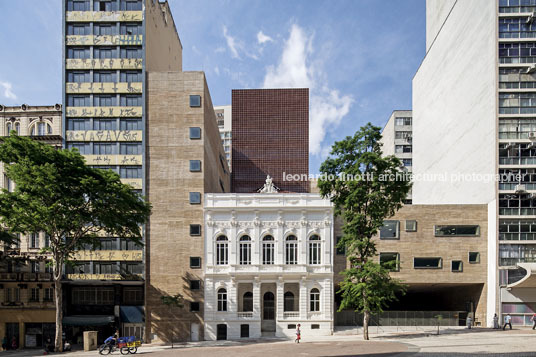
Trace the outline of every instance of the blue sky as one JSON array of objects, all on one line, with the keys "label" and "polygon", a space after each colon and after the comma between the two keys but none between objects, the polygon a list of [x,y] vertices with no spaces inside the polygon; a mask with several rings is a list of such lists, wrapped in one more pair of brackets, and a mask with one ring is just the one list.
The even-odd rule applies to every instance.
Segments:
[{"label": "blue sky", "polygon": [[[332,143],[354,133],[362,125],[369,121],[382,127],[394,109],[411,109],[411,81],[425,53],[425,0],[169,0],[183,47],[183,70],[205,70],[214,105],[230,104],[232,88],[310,87],[310,172],[316,174]],[[0,43],[2,47],[0,59],[0,103],[7,105],[26,103],[30,105],[54,104],[61,102],[61,0],[0,0]]]}]

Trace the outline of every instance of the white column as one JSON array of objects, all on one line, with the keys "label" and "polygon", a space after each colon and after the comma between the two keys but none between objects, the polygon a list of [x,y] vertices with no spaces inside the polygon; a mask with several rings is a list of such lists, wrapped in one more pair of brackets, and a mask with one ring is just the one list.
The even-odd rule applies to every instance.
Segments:
[{"label": "white column", "polygon": [[276,306],[275,304],[276,312],[276,321],[280,321],[283,319],[284,301],[284,283],[282,277],[279,277],[279,278],[276,284],[277,284],[276,293]]},{"label": "white column", "polygon": [[227,286],[228,290],[228,294],[227,297],[228,303],[227,310],[231,318],[236,318],[237,316],[238,307],[237,290],[237,283],[234,277],[232,277],[228,285]]},{"label": "white column", "polygon": [[299,312],[300,320],[304,321],[307,320],[307,314],[308,310],[307,305],[307,294],[308,290],[306,284],[306,278],[302,277],[299,283]]},{"label": "white column", "polygon": [[256,278],[253,283],[253,318],[256,319],[260,320],[261,318],[261,300],[260,291],[261,293],[260,287],[260,283],[258,278]]},{"label": "white column", "polygon": [[236,226],[232,225],[228,232],[229,234],[228,238],[229,240],[229,250],[230,248],[229,255],[229,265],[239,264],[239,260],[237,252],[238,240],[237,234],[237,230]]}]

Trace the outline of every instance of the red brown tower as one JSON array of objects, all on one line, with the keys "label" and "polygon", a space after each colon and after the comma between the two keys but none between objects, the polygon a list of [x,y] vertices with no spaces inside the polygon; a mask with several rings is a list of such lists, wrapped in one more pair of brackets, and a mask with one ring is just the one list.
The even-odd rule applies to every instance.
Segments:
[{"label": "red brown tower", "polygon": [[[298,89],[244,89],[232,91],[232,188],[233,192],[255,192],[264,185],[267,175],[273,177],[273,182],[281,191],[296,192],[309,192],[309,181],[304,179],[309,173],[308,159],[309,133],[309,91],[306,87]],[[301,180],[283,180],[283,173],[293,175],[300,175]]]}]

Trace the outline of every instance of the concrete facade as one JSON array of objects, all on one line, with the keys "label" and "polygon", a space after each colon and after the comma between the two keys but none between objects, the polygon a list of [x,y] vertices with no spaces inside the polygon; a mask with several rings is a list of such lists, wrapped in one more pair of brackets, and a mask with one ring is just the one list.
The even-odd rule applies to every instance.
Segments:
[{"label": "concrete facade", "polygon": [[229,168],[232,170],[231,163],[232,165],[232,109],[230,105],[224,106],[215,106],[214,108],[218,125],[220,132],[222,143]]}]

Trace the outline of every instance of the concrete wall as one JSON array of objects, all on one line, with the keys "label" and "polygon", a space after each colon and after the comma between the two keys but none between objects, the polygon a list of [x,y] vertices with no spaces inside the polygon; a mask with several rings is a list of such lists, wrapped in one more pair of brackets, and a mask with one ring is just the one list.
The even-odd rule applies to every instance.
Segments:
[{"label": "concrete wall", "polygon": [[395,151],[394,142],[395,139],[394,134],[395,131],[394,128],[395,117],[393,112],[386,124],[382,130],[382,137],[380,141],[382,144],[382,151],[385,156],[394,155],[394,149]]},{"label": "concrete wall", "polygon": [[438,34],[450,11],[453,7],[457,0],[426,0],[426,51],[428,51],[436,36]]},{"label": "concrete wall", "polygon": [[[413,172],[415,176],[415,183],[413,187],[413,204],[486,204],[495,198],[495,184],[492,182],[485,184],[477,180],[461,181],[452,179],[451,174],[460,175],[486,174],[491,175],[496,174],[496,78],[497,74],[496,53],[496,2],[488,0],[457,1],[444,25],[422,63],[413,81]],[[424,175],[446,175],[444,180],[432,179],[425,181],[418,179]]]},{"label": "concrete wall", "polygon": [[146,34],[145,45],[146,43],[146,71],[182,71],[182,45],[167,1],[160,3],[160,0],[146,0],[145,10]]}]

